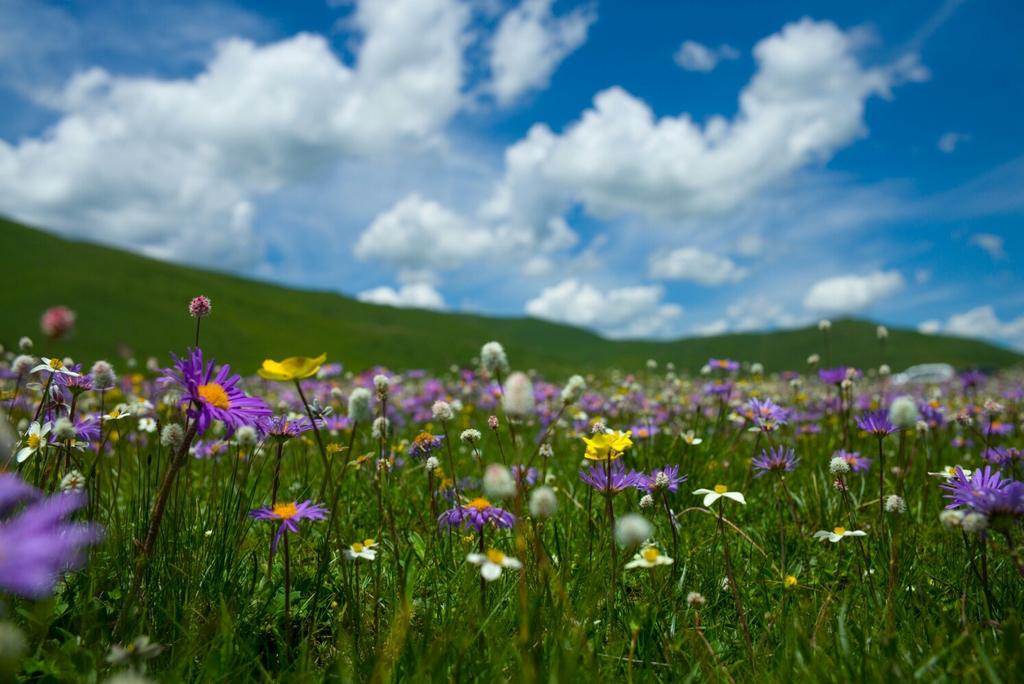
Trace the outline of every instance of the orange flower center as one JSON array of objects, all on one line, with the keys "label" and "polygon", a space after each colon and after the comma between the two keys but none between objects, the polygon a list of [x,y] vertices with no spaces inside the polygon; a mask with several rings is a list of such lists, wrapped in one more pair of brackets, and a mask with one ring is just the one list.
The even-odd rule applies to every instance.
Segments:
[{"label": "orange flower center", "polygon": [[465,505],[468,507],[473,508],[479,511],[483,511],[491,507],[490,502],[486,499],[482,497],[479,497],[472,500]]},{"label": "orange flower center", "polygon": [[296,504],[292,502],[293,503],[281,504],[276,505],[272,508],[272,512],[275,517],[282,520],[290,519],[296,516],[298,512]]},{"label": "orange flower center", "polygon": [[501,565],[505,559],[506,555],[501,552],[493,549],[489,549],[486,554],[488,560],[492,563],[497,565]]},{"label": "orange flower center", "polygon": [[642,558],[649,563],[653,563],[660,556],[658,549],[653,547],[648,547],[642,551]]},{"label": "orange flower center", "polygon": [[210,383],[198,386],[198,394],[205,402],[217,408],[226,409],[230,408],[230,402],[226,391],[219,383]]}]

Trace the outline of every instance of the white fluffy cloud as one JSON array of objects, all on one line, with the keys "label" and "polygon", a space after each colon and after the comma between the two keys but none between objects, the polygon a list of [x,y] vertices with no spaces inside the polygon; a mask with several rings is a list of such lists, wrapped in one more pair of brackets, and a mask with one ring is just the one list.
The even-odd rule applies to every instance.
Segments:
[{"label": "white fluffy cloud", "polygon": [[992,259],[997,261],[1006,259],[1007,255],[1004,248],[1004,242],[1002,237],[998,235],[989,233],[976,233],[970,237],[970,243],[983,249]]},{"label": "white fluffy cloud", "polygon": [[845,275],[828,278],[815,283],[810,289],[804,299],[803,305],[808,311],[824,313],[851,313],[865,309],[877,301],[893,295],[903,289],[905,285],[904,277],[897,271],[877,271],[866,275]]},{"label": "white fluffy cloud", "polygon": [[460,215],[435,202],[413,194],[401,200],[388,210],[378,215],[358,239],[354,249],[356,256],[364,260],[374,260],[407,269],[433,269],[444,270],[456,268],[483,255],[495,246],[495,237],[489,229],[472,223]]},{"label": "white fluffy cloud", "polygon": [[323,37],[305,34],[262,46],[241,38],[223,41],[201,74],[183,80],[115,76],[97,68],[74,76],[50,103],[61,117],[45,134],[12,144],[0,140],[0,209],[25,220],[73,233],[139,248],[152,255],[230,267],[247,264],[261,249],[251,230],[257,198],[303,180],[344,160],[431,142],[463,103],[463,53],[470,12],[456,0],[399,0],[395,2],[360,2],[352,23],[362,35],[354,67],[340,61]]},{"label": "white fluffy cloud", "polygon": [[512,103],[528,92],[546,87],[552,74],[561,62],[584,43],[590,26],[597,17],[590,7],[580,7],[562,16],[556,17],[552,11],[553,0],[523,0],[520,4],[503,16],[491,44],[490,65],[493,79],[491,89],[498,103],[504,106]]},{"label": "white fluffy cloud", "polygon": [[431,285],[427,283],[422,282],[403,285],[397,289],[386,286],[376,287],[359,293],[357,297],[360,301],[397,307],[407,307],[442,310],[446,308],[442,295]]},{"label": "white fluffy cloud", "polygon": [[739,57],[739,52],[725,43],[717,48],[711,48],[695,41],[687,40],[682,43],[673,56],[677,65],[686,70],[700,72],[711,72],[721,60],[731,60]]},{"label": "white fluffy cloud", "polygon": [[703,251],[694,247],[687,247],[652,254],[649,263],[649,274],[652,278],[671,280],[688,280],[707,286],[716,286],[741,280],[747,275],[747,269],[739,266],[727,257]]},{"label": "white fluffy cloud", "polygon": [[702,126],[685,114],[657,119],[648,104],[617,86],[598,93],[591,108],[559,134],[544,124],[533,125],[526,137],[506,150],[506,174],[486,209],[513,225],[537,229],[575,204],[582,204],[590,213],[601,217],[630,211],[652,218],[689,218],[730,211],[764,186],[782,179],[809,163],[829,159],[835,152],[865,134],[864,113],[866,99],[874,95],[888,96],[892,86],[909,78],[925,77],[914,58],[901,59],[894,65],[866,69],[855,56],[860,39],[828,22],[804,20],[785,26],[781,32],[761,40],[753,50],[759,69],[740,94],[738,114],[731,120],[715,115]]},{"label": "white fluffy cloud", "polygon": [[930,334],[941,333],[965,337],[993,339],[1008,343],[1018,349],[1024,349],[1024,315],[1004,321],[1000,319],[991,305],[983,305],[952,316],[944,323],[937,320],[925,321],[918,326],[919,331]]},{"label": "white fluffy cloud", "polygon": [[592,285],[573,279],[567,279],[559,284],[546,288],[535,298],[526,303],[526,313],[536,317],[591,328],[613,337],[662,337],[671,335],[676,332],[676,324],[683,311],[681,306],[663,301],[664,291],[661,286],[634,286],[602,290]]},{"label": "white fluffy cloud", "polygon": [[948,132],[939,137],[937,144],[938,149],[944,153],[949,154],[955,151],[958,146],[963,142],[969,140],[969,136],[956,132]]}]

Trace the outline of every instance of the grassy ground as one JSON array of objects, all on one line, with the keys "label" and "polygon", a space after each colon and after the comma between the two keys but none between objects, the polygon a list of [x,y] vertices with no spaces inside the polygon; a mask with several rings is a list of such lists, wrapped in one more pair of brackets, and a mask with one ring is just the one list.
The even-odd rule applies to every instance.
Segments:
[{"label": "grassy ground", "polygon": [[[392,396],[394,432],[386,441],[372,438],[366,425],[323,434],[336,488],[327,488],[323,460],[312,432],[291,441],[280,451],[280,500],[322,500],[335,510],[328,520],[302,522],[301,533],[289,535],[288,580],[282,551],[267,563],[273,524],[250,519],[248,511],[270,503],[278,451],[272,440],[253,448],[223,441],[217,457],[189,461],[177,479],[138,600],[130,600],[133,571],[170,452],[129,420],[109,424],[99,459],[94,445],[73,459],[87,475],[91,501],[86,517],[104,524],[108,536],[50,600],[34,603],[8,597],[10,612],[28,637],[33,652],[21,665],[25,681],[96,681],[122,669],[104,661],[110,646],[145,633],[166,649],[144,667],[159,681],[500,681],[1013,682],[1024,669],[1021,635],[1024,586],[1003,540],[942,529],[939,481],[926,473],[948,463],[980,464],[977,456],[950,446],[954,435],[978,436],[953,422],[938,430],[884,439],[887,463],[904,465],[901,475],[885,470],[884,494],[904,493],[906,513],[879,513],[877,461],[866,474],[849,474],[850,500],[836,493],[828,467],[832,452],[843,446],[877,457],[878,441],[851,428],[849,412],[826,408],[834,390],[809,379],[798,394],[785,382],[747,377],[738,387],[743,396],[770,395],[805,416],[765,438],[728,418],[731,407],[701,396],[700,387],[652,371],[639,374],[640,388],[594,376],[585,402],[614,428],[635,427],[634,444],[621,458],[628,468],[647,471],[675,463],[690,480],[642,510],[639,491],[627,490],[613,498],[612,513],[642,512],[654,526],[651,538],[675,563],[650,569],[624,569],[634,550],[612,544],[604,498],[577,476],[584,447],[571,421],[556,425],[547,437],[555,451],[548,468],[559,509],[549,520],[528,515],[521,495],[500,503],[523,520],[512,530],[487,529],[485,544],[524,561],[488,585],[464,558],[481,544],[474,530],[439,531],[434,517],[449,506],[406,445],[421,429],[448,435],[453,449],[435,452],[448,473],[480,478],[484,462],[529,463],[542,432],[538,413],[517,426],[516,442],[504,424],[495,432],[486,427],[493,387],[453,376],[442,376],[443,391],[423,380],[403,379]],[[787,477],[752,477],[750,459],[769,443],[793,445],[802,461]],[[308,382],[306,392],[343,414],[351,381]],[[161,402],[151,379],[133,378],[124,393],[153,398],[161,425],[181,421],[179,409]],[[49,488],[63,469],[54,452],[21,468],[24,478]],[[438,396],[461,399],[463,406],[449,426],[414,415]],[[746,505],[723,499],[707,510],[692,490],[718,483],[745,493]],[[249,389],[271,402],[302,409],[287,385],[256,382]],[[341,553],[348,544],[369,537],[381,542],[375,561],[350,561]],[[812,532],[841,525],[868,534],[834,543],[812,539]],[[469,426],[484,433],[481,460],[455,436]],[[947,387],[940,401],[949,416],[973,399]],[[389,473],[372,467],[382,453],[404,460]],[[1020,385],[1019,377],[982,388],[981,398]],[[689,428],[704,441],[688,447],[677,436]],[[854,392],[870,399],[880,388],[865,381]],[[77,407],[84,415],[96,407],[92,392]],[[732,591],[727,584],[726,549],[734,566]],[[1016,422],[1019,406],[1011,401],[1004,419]],[[704,595],[702,607],[688,603],[690,591]],[[479,484],[465,483],[466,498],[479,494]],[[291,581],[289,620],[286,616],[285,581]],[[639,432],[647,425],[661,426],[652,437]],[[1019,436],[997,440],[1019,446]],[[679,520],[675,539],[669,515]],[[34,409],[26,403],[14,418]]]},{"label": "grassy ground", "polygon": [[[216,358],[230,360],[240,369],[251,373],[264,358],[326,352],[358,371],[379,363],[394,368],[423,368],[438,372],[475,356],[481,339],[500,339],[522,367],[563,375],[581,370],[640,368],[649,357],[694,373],[712,355],[762,362],[769,371],[803,368],[807,355],[826,352],[822,334],[814,328],[759,334],[738,334],[664,342],[612,341],[579,329],[534,319],[512,319],[395,308],[361,303],[333,293],[301,291],[160,262],[97,245],[69,242],[56,236],[0,219],[0,250],[20,257],[7,260],[6,286],[0,293],[0,342],[11,349],[19,336],[36,331],[42,310],[63,303],[79,313],[75,335],[61,343],[60,352],[78,358],[118,358],[120,349],[129,349],[141,360],[153,355],[161,358],[187,344],[190,337],[169,331],[166,321],[177,319],[190,297],[203,292],[214,300],[216,322],[204,337],[207,350]],[[1001,368],[1021,362],[1021,356],[1011,351],[974,340],[928,335],[893,329],[884,354],[894,371],[915,363],[945,361],[959,367]],[[835,359],[860,367],[878,366],[882,357],[871,322],[849,320],[835,322],[831,353]]]}]

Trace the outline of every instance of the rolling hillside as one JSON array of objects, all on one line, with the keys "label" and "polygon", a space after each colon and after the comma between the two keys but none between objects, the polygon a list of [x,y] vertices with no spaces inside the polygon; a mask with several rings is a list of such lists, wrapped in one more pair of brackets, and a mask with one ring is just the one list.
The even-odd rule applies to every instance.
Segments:
[{"label": "rolling hillside", "polygon": [[[37,340],[36,353],[56,353],[86,360],[116,357],[125,346],[140,359],[153,355],[165,361],[169,351],[181,352],[191,343],[192,325],[185,312],[189,298],[202,292],[214,301],[213,315],[203,323],[203,349],[242,372],[252,372],[263,358],[326,353],[355,371],[379,364],[397,368],[445,369],[452,364],[467,364],[486,340],[497,339],[507,347],[514,368],[534,368],[560,376],[572,371],[617,367],[638,370],[648,358],[675,362],[679,369],[697,370],[711,355],[763,362],[768,370],[803,367],[807,355],[823,351],[821,333],[815,328],[664,341],[612,341],[582,329],[529,318],[503,318],[387,307],[363,303],[335,293],[296,290],[238,277],[165,263],[104,246],[71,241],[0,218],[0,248],[6,256],[4,285],[0,298],[0,341],[9,349],[23,333]],[[1003,367],[1021,362],[1020,354],[980,341],[891,330],[884,361],[896,369],[918,362],[945,361],[960,367]],[[833,361],[863,367],[882,363],[873,322],[843,319],[833,325]],[[41,340],[38,320],[43,309],[63,303],[79,314],[75,334],[53,346]]]}]

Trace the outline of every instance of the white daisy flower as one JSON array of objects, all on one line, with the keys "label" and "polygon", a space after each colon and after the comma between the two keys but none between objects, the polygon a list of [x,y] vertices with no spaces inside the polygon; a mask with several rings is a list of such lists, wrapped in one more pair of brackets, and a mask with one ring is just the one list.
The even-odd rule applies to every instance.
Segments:
[{"label": "white daisy flower", "polygon": [[344,551],[346,557],[353,561],[361,558],[366,560],[373,561],[376,555],[376,548],[377,544],[374,539],[365,539],[364,541],[351,544],[349,548]]},{"label": "white daisy flower", "polygon": [[846,536],[854,537],[859,537],[866,536],[866,532],[857,530],[848,530],[841,526],[837,526],[832,531],[820,530],[814,533],[813,537],[816,539],[827,539],[831,542],[836,543]]},{"label": "white daisy flower", "polygon": [[22,463],[37,452],[45,448],[47,442],[46,438],[53,426],[49,423],[40,424],[39,422],[32,422],[25,436],[25,446],[18,451],[16,455],[16,462]]},{"label": "white daisy flower", "polygon": [[675,560],[663,554],[654,546],[648,546],[635,555],[633,559],[625,565],[625,569],[644,568],[652,568],[661,565],[671,565]]},{"label": "white daisy flower", "polygon": [[702,438],[696,436],[694,430],[688,430],[681,435],[682,440],[688,445],[693,446],[699,445],[703,442]]},{"label": "white daisy flower", "polygon": [[138,422],[138,428],[139,430],[147,433],[151,433],[155,432],[157,428],[157,424],[154,418],[148,417],[142,417]]},{"label": "white daisy flower", "polygon": [[718,484],[711,490],[703,488],[694,491],[693,494],[700,495],[704,495],[703,504],[705,507],[709,507],[722,497],[724,497],[745,505],[745,499],[743,494],[738,492],[729,491],[726,485]]},{"label": "white daisy flower", "polygon": [[79,373],[73,371],[69,368],[67,368],[62,360],[54,358],[41,357],[41,363],[32,368],[32,372],[47,371],[56,374],[61,374],[73,377],[80,377]]},{"label": "white daisy flower", "polygon": [[523,566],[520,561],[494,549],[489,549],[486,554],[474,553],[467,554],[466,560],[471,563],[480,567],[480,574],[487,581],[493,581],[499,578],[504,568],[519,569]]},{"label": "white daisy flower", "polygon": [[957,466],[945,466],[938,472],[928,472],[928,476],[940,477],[948,480],[956,478],[956,472],[957,468],[960,467],[963,472],[965,478],[970,479],[972,470]]}]

